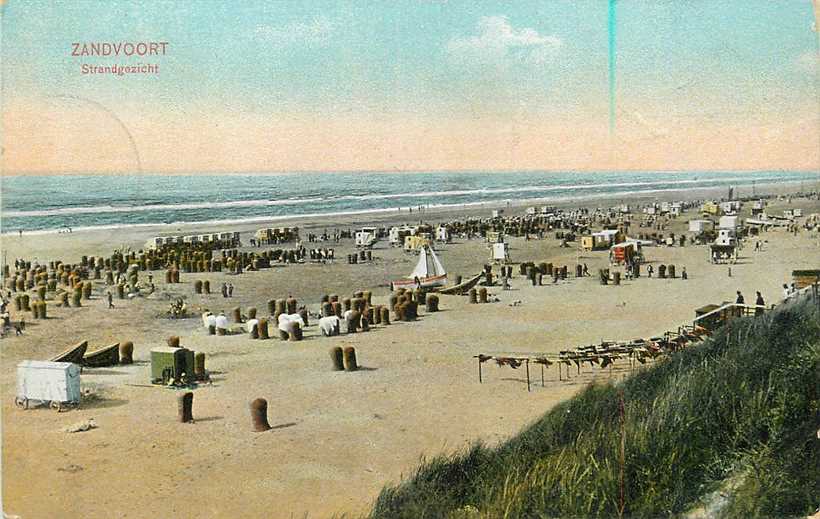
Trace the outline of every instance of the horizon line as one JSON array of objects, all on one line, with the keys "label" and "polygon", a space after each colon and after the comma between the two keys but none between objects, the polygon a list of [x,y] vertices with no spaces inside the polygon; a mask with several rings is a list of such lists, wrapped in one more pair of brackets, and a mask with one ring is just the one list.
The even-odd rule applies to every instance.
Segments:
[{"label": "horizon line", "polygon": [[430,174],[440,173],[461,174],[479,173],[496,174],[519,173],[561,173],[565,174],[604,173],[751,173],[759,172],[781,173],[815,173],[820,175],[820,169],[782,168],[696,169],[594,169],[549,169],[524,168],[520,169],[363,169],[317,170],[305,169],[258,171],[211,170],[205,171],[183,170],[146,172],[110,171],[63,171],[59,172],[37,171],[26,171],[2,172],[1,177],[50,176],[120,176],[124,175],[143,176],[211,176],[234,175],[259,176],[269,175],[312,174]]}]

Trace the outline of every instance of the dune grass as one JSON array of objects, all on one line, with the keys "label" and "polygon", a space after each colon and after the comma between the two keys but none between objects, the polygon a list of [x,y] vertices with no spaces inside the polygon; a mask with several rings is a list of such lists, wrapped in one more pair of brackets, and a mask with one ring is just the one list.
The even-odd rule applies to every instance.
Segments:
[{"label": "dune grass", "polygon": [[[458,454],[427,460],[406,482],[384,488],[372,508],[371,518],[578,517],[650,517],[682,515],[698,507],[709,511],[709,516],[737,517],[806,516],[820,506],[820,442],[816,435],[820,413],[820,318],[816,307],[807,302],[780,307],[760,317],[736,319],[704,343],[691,347],[637,373],[620,383],[592,384],[575,397],[559,405],[507,442],[492,449],[479,443]],[[730,487],[729,498],[713,499],[719,489],[725,494]],[[622,429],[624,450],[621,463]]]}]

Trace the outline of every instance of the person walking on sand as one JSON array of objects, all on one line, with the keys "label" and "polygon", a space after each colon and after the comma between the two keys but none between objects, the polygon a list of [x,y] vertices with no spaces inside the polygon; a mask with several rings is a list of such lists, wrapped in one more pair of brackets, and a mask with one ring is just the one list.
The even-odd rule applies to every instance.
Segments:
[{"label": "person walking on sand", "polygon": [[228,285],[228,297],[232,297],[233,292],[234,288],[233,284],[232,283]]},{"label": "person walking on sand", "polygon": [[110,291],[108,291],[107,294],[108,307],[109,309],[113,309],[114,308],[113,301],[113,297]]},{"label": "person walking on sand", "polygon": [[647,269],[648,277],[651,279],[654,271],[654,269],[652,265],[648,265]]},{"label": "person walking on sand", "polygon": [[228,297],[227,284],[225,283],[223,283],[221,287],[221,291],[224,299]]},{"label": "person walking on sand", "polygon": [[745,300],[743,295],[742,295],[741,291],[738,290],[737,293],[736,304],[745,304]]}]

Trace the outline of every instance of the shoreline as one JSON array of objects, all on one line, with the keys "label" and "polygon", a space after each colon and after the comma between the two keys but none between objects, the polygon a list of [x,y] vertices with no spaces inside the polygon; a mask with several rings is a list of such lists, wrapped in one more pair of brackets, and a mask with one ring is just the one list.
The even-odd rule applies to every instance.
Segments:
[{"label": "shoreline", "polygon": [[[0,233],[6,257],[33,257],[75,261],[76,248],[71,242],[81,241],[90,247],[82,253],[92,255],[109,255],[114,247],[126,246],[139,251],[147,240],[155,236],[182,233],[239,232],[243,234],[254,233],[258,228],[284,226],[297,227],[302,231],[312,231],[336,228],[353,228],[372,225],[387,226],[424,222],[432,224],[468,218],[489,218],[492,210],[503,209],[506,217],[521,214],[527,206],[548,204],[563,210],[582,208],[612,207],[619,204],[640,205],[665,201],[687,201],[725,198],[726,187],[703,187],[645,191],[626,195],[605,193],[563,199],[531,198],[506,201],[477,202],[447,206],[435,206],[410,213],[407,209],[400,211],[394,208],[354,211],[332,215],[318,213],[307,215],[286,215],[279,217],[262,217],[238,220],[220,219],[214,223],[200,222],[165,224],[144,223],[78,228],[69,233],[60,229],[24,231],[21,239],[16,231]],[[791,181],[754,186],[756,196],[781,196],[795,193],[801,181]],[[739,188],[735,186],[735,197],[746,197],[752,193],[749,187]],[[31,244],[33,237],[48,238]],[[62,251],[73,254],[64,256]]]},{"label": "shoreline", "polygon": [[[338,218],[343,222],[348,218],[358,221],[360,217],[371,216],[381,222],[381,217],[416,218],[409,210],[422,207],[422,211],[414,214],[433,217],[463,211],[492,210],[502,208],[518,209],[535,204],[548,204],[559,208],[578,207],[592,207],[591,202],[595,200],[608,201],[612,204],[621,203],[632,203],[645,199],[687,201],[704,198],[717,198],[713,196],[725,192],[726,186],[711,187],[690,187],[655,189],[625,193],[601,193],[564,197],[532,197],[509,200],[496,200],[461,203],[362,209],[325,213],[318,212],[267,216],[255,216],[233,220],[228,218],[188,222],[184,221],[167,223],[120,223],[72,228],[72,233],[65,232],[65,227],[33,230],[24,230],[22,234],[33,236],[82,233],[121,229],[140,228],[146,231],[165,232],[177,232],[183,229],[198,230],[206,226],[215,227],[219,230],[226,230],[226,226],[246,226],[277,222],[304,221],[308,223],[297,227],[314,228],[312,220]],[[782,190],[787,187],[806,183],[802,180],[791,180],[784,182],[765,183],[754,187],[760,196],[772,194],[786,194]],[[0,237],[13,237],[18,235],[18,231],[0,232]],[[734,186],[738,195],[742,192],[739,186]],[[112,209],[111,213],[126,212]],[[673,194],[681,194],[681,196],[670,198]],[[142,209],[129,209],[129,211],[138,211]],[[692,196],[696,192],[701,196]]]}]

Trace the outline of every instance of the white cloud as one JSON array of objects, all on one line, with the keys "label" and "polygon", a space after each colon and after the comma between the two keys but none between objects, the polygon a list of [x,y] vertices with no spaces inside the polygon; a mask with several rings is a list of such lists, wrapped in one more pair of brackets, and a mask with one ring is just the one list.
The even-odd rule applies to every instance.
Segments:
[{"label": "white cloud", "polygon": [[632,114],[632,118],[654,138],[659,138],[669,136],[669,130],[661,125],[649,121],[639,112],[635,110]]},{"label": "white cloud", "polygon": [[493,64],[501,64],[511,61],[528,64],[539,65],[545,63],[555,56],[556,52],[562,45],[562,40],[555,35],[543,35],[531,28],[525,28],[517,29],[511,25],[506,16],[490,16],[481,18],[476,27],[476,35],[452,38],[447,45],[447,51],[451,57],[459,61]]},{"label": "white cloud", "polygon": [[321,45],[327,43],[330,39],[334,30],[334,23],[328,18],[324,16],[318,16],[307,22],[293,22],[280,26],[258,25],[255,30],[255,34],[258,38],[275,46],[286,46],[299,43],[304,43],[314,45]]}]

